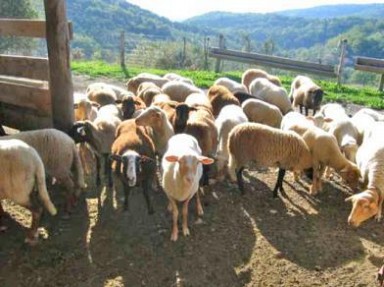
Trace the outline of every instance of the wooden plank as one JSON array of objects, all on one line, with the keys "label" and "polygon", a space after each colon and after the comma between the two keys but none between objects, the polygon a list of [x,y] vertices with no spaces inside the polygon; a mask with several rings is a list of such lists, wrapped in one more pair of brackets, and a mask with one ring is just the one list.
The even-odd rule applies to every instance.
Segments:
[{"label": "wooden plank", "polygon": [[[0,18],[0,36],[18,36],[23,37],[42,38],[46,38],[46,29],[45,20],[17,19],[10,19]],[[71,21],[68,25],[69,34],[71,40],[73,37],[73,31],[72,24]]]},{"label": "wooden plank", "polygon": [[358,65],[362,65],[378,67],[380,68],[380,67],[384,69],[384,59],[373,58],[365,57],[357,57],[356,60],[356,64]]},{"label": "wooden plank", "polygon": [[354,65],[354,69],[369,72],[381,74],[384,74],[384,68],[380,67],[369,66],[356,64]]},{"label": "wooden plank", "polygon": [[271,62],[267,61],[253,59],[247,58],[240,58],[236,56],[224,55],[216,55],[212,54],[209,56],[214,57],[219,57],[222,59],[238,62],[241,62],[265,66],[276,68],[301,72],[313,74],[330,77],[336,77],[336,74],[333,69],[333,71],[320,70],[314,68],[292,65],[293,64]]},{"label": "wooden plank", "polygon": [[53,127],[52,118],[48,116],[41,116],[36,113],[36,110],[23,107],[14,106],[10,104],[0,103],[0,122],[5,126],[20,130],[31,130],[45,128],[49,128]]},{"label": "wooden plank", "polygon": [[74,103],[73,96],[73,87],[70,66],[70,49],[69,45],[70,35],[67,27],[66,8],[65,0],[44,0],[45,13],[47,22],[46,29],[47,43],[50,69],[50,88],[52,100],[52,111],[54,127],[68,133],[74,121],[74,112],[73,107]]},{"label": "wooden plank", "polygon": [[265,55],[256,53],[250,53],[239,51],[226,49],[214,48],[210,48],[209,54],[213,56],[219,56],[221,55],[237,57],[244,59],[254,60],[257,61],[268,62],[276,64],[283,64],[300,66],[308,68],[314,68],[317,70],[323,70],[327,72],[331,72],[334,71],[334,67],[331,65],[326,65],[315,63],[300,61],[282,57],[272,56]]},{"label": "wooden plank", "polygon": [[24,107],[36,110],[37,114],[44,116],[48,116],[52,114],[51,105],[51,99],[49,90],[47,88],[35,87],[26,85],[22,85],[8,82],[4,81],[0,81],[0,102],[11,104],[17,106]]},{"label": "wooden plank", "polygon": [[378,87],[379,91],[381,91],[382,93],[384,86],[384,74],[382,74],[380,79],[379,88]]},{"label": "wooden plank", "polygon": [[33,79],[43,80],[45,81],[49,80],[49,73],[48,71],[49,67],[47,58],[33,57],[29,57],[10,55],[0,55],[0,74],[11,76],[22,77]]}]

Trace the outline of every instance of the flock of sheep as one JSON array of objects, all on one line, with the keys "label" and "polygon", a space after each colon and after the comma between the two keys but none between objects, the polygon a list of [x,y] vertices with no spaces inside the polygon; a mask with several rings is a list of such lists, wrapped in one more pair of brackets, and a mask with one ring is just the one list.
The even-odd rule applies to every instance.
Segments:
[{"label": "flock of sheep", "polygon": [[[13,135],[2,135],[0,142],[0,200],[8,198],[32,211],[32,224],[25,241],[34,245],[38,239],[38,228],[42,210],[40,203],[53,215],[57,212],[47,192],[47,186],[53,182],[62,185],[67,192],[65,212],[69,213],[82,189],[86,187],[83,173],[90,173],[94,162],[96,163],[96,184],[101,185],[101,167],[103,163],[108,186],[113,186],[113,176],[122,183],[124,191],[124,209],[129,209],[129,193],[134,186],[141,186],[149,214],[154,211],[150,198],[151,190],[161,188],[169,200],[168,210],[172,213],[173,222],[171,236],[172,241],[178,240],[178,203],[182,202],[182,231],[184,236],[189,235],[188,222],[188,203],[195,195],[198,215],[204,213],[199,195],[202,187],[211,183],[210,179],[223,180],[228,177],[238,184],[240,191],[244,193],[243,171],[251,161],[257,167],[278,167],[279,171],[273,195],[283,192],[283,180],[286,170],[294,171],[295,180],[300,180],[302,171],[313,179],[308,193],[315,195],[322,190],[322,177],[330,178],[333,172],[338,173],[354,192],[363,186],[364,190],[345,199],[352,202],[352,210],[348,219],[349,224],[357,226],[374,215],[380,220],[384,190],[384,116],[374,110],[363,108],[352,117],[348,116],[343,107],[337,104],[321,105],[324,91],[307,76],[297,76],[292,83],[290,94],[282,87],[279,78],[259,69],[249,69],[243,73],[241,84],[228,78],[219,78],[206,92],[195,86],[191,80],[173,73],[160,76],[144,73],[128,80],[126,89],[103,83],[95,83],[88,86],[85,97],[75,103],[75,122],[68,134],[54,129],[21,132]],[[0,230],[7,229],[1,222],[3,212],[0,201]],[[313,116],[308,116],[308,109],[313,109]],[[301,113],[294,111],[298,106]]]}]

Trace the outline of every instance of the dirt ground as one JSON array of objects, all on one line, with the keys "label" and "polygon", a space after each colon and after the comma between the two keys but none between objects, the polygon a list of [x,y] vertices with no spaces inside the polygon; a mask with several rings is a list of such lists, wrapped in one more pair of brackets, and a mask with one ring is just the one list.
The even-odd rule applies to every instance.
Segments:
[{"label": "dirt ground", "polygon": [[[8,201],[3,204],[8,215],[5,220],[10,229],[0,234],[0,286],[196,286],[354,286],[376,286],[375,277],[379,267],[384,263],[384,230],[382,224],[371,219],[355,230],[346,224],[351,205],[343,201],[350,193],[338,179],[325,182],[323,192],[314,197],[308,194],[308,183],[304,180],[296,184],[289,172],[284,183],[285,194],[273,200],[272,191],[277,175],[276,169],[258,170],[249,169],[244,172],[246,184],[246,194],[241,196],[236,186],[223,182],[213,184],[205,190],[203,199],[205,215],[200,219],[196,216],[195,201],[190,202],[189,222],[191,234],[188,238],[181,235],[176,243],[170,241],[171,217],[167,210],[167,199],[161,191],[152,191],[151,196],[156,213],[148,216],[141,189],[137,188],[130,196],[130,211],[122,211],[123,193],[120,185],[115,180],[115,188],[96,187],[94,176],[87,177],[88,187],[70,218],[64,219],[61,212],[54,218],[45,213],[41,226],[39,244],[33,248],[24,244],[25,231],[30,223],[30,213]],[[55,187],[51,194],[52,200],[61,211],[65,200],[62,191]]]}]

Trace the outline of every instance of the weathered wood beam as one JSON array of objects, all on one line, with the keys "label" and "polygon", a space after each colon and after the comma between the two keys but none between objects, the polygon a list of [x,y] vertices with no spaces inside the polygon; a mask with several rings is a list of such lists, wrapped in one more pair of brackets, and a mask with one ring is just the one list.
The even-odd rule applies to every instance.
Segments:
[{"label": "weathered wood beam", "polygon": [[47,58],[31,57],[20,56],[10,55],[0,55],[0,74],[11,76],[28,78],[41,80],[48,81],[49,77],[49,67]]}]

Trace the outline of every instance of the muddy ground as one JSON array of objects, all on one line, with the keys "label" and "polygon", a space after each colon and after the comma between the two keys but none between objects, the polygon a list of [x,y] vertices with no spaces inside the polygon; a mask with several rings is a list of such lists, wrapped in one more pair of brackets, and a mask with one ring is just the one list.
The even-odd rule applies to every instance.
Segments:
[{"label": "muddy ground", "polygon": [[[346,224],[351,205],[343,201],[350,193],[338,179],[326,182],[322,193],[314,197],[308,194],[308,184],[305,180],[295,183],[291,174],[287,176],[284,185],[286,193],[273,200],[272,191],[276,177],[276,169],[260,171],[250,169],[245,172],[246,194],[242,196],[236,187],[225,182],[217,183],[207,188],[203,198],[205,215],[200,219],[196,216],[194,199],[190,203],[189,222],[191,234],[188,238],[181,235],[176,243],[170,241],[171,217],[167,210],[167,200],[161,191],[152,191],[151,196],[156,213],[148,216],[141,189],[136,189],[131,195],[129,212],[122,211],[123,193],[120,185],[115,181],[115,188],[95,187],[93,175],[87,178],[88,187],[70,218],[63,220],[61,212],[55,218],[45,214],[41,224],[39,244],[33,248],[23,244],[26,229],[30,223],[30,215],[28,211],[9,202],[3,204],[8,214],[5,221],[9,227],[8,231],[0,234],[0,286],[309,286],[375,286],[376,271],[384,263],[384,233],[383,224],[370,220],[358,229],[353,229]],[[64,197],[60,189],[56,186],[50,196],[60,211],[63,209]]]}]

